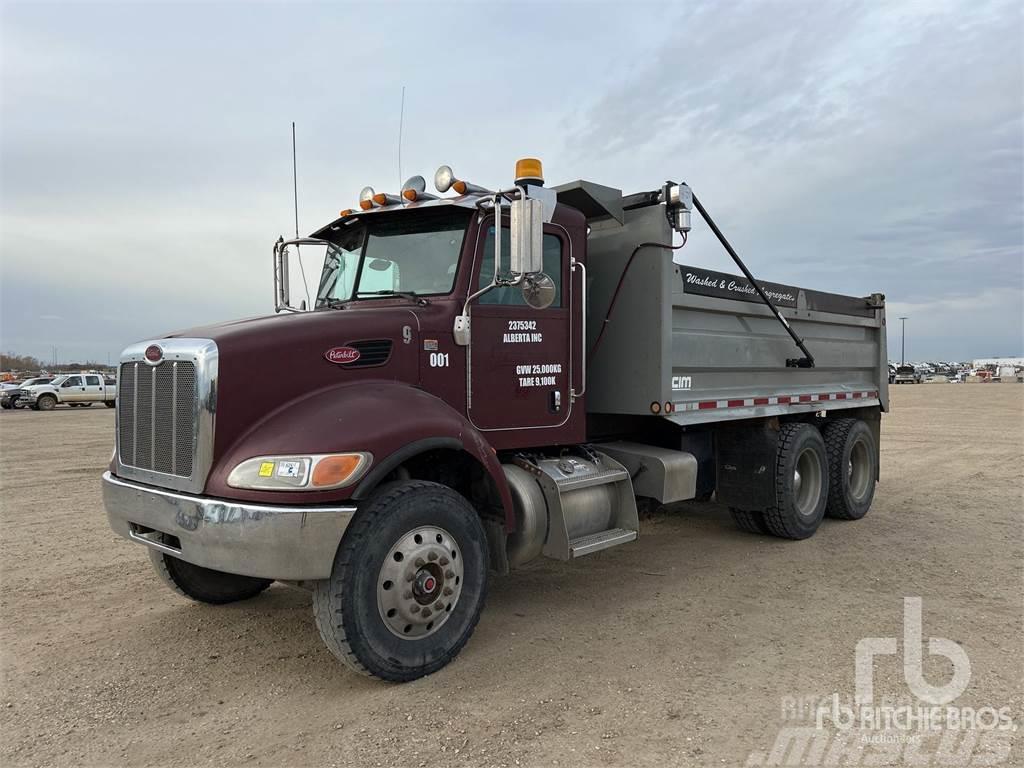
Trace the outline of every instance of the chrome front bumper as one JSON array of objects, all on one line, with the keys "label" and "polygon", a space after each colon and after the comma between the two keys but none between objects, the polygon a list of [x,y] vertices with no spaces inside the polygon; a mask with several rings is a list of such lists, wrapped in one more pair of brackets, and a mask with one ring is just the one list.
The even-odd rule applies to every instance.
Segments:
[{"label": "chrome front bumper", "polygon": [[105,472],[103,476],[103,496],[111,529],[124,537],[199,566],[236,574],[282,580],[316,580],[329,578],[338,545],[356,509],[352,506],[319,507],[258,505],[182,494],[124,480]]}]

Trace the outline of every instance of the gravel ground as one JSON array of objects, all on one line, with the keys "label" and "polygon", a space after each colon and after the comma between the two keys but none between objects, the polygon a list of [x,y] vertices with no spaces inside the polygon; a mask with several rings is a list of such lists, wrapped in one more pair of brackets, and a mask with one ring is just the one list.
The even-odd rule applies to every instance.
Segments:
[{"label": "gravel ground", "polygon": [[[113,536],[106,525],[98,479],[111,454],[113,413],[103,408],[0,414],[2,481],[0,764],[20,765],[560,765],[741,765],[766,759],[796,700],[854,693],[854,647],[862,637],[902,636],[903,596],[922,596],[925,637],[946,637],[960,643],[970,658],[971,679],[956,706],[1009,708],[1019,725],[1022,705],[1022,490],[1024,479],[1024,387],[1008,385],[924,385],[892,388],[893,411],[883,422],[881,479],[872,512],[861,522],[826,521],[812,540],[789,542],[740,533],[716,505],[679,505],[644,522],[639,542],[588,557],[571,566],[549,560],[495,581],[477,633],[455,663],[429,678],[405,685],[384,684],[352,674],[325,651],[313,623],[309,593],[279,584],[252,601],[221,608],[191,604],[159,584],[141,547]],[[876,699],[909,700],[899,656],[878,657],[874,678]],[[1020,765],[1021,747],[1011,734],[998,743],[983,742],[974,756]],[[884,753],[860,744],[850,758],[854,763],[903,764],[910,753]],[[925,675],[938,686],[950,678],[950,665],[926,650]]]}]

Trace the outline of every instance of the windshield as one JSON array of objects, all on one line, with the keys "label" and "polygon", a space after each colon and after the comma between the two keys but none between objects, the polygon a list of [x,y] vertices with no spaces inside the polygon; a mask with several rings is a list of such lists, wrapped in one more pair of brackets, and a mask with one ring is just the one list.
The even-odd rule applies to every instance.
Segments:
[{"label": "windshield", "polygon": [[328,307],[339,301],[408,294],[419,296],[448,294],[453,287],[465,230],[471,213],[461,210],[403,212],[395,217],[377,213],[367,222],[357,222],[332,242],[327,251],[317,293],[316,308]]}]

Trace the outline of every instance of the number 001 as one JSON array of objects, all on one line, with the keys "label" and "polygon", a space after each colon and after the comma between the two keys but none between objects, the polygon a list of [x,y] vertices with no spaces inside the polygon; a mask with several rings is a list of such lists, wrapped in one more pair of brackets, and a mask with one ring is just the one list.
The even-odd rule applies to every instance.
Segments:
[{"label": "number 001", "polygon": [[449,367],[449,353],[431,353],[429,358],[431,367]]}]

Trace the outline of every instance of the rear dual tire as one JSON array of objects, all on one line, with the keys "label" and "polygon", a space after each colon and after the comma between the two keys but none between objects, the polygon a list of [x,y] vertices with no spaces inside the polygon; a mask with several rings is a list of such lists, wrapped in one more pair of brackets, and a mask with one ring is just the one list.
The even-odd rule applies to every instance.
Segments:
[{"label": "rear dual tire", "polygon": [[823,436],[828,456],[829,476],[829,489],[826,513],[829,517],[845,520],[858,520],[866,515],[872,503],[878,472],[879,461],[878,450],[872,431],[864,421],[850,417],[827,422],[823,430]]},{"label": "rear dual tire", "polygon": [[853,418],[827,420],[820,432],[813,425],[800,423],[784,424],[779,432],[775,471],[775,505],[763,511],[729,508],[736,527],[748,533],[767,534],[795,540],[808,538],[818,529],[824,516],[845,520],[856,520],[865,516],[871,505],[878,473],[878,448],[872,431],[864,421]]},{"label": "rear dual tire", "polygon": [[764,511],[764,523],[771,533],[782,538],[797,540],[808,538],[816,532],[824,516],[828,497],[829,470],[826,448],[821,434],[813,425],[801,423],[783,424],[779,432],[775,472],[775,504]]}]

